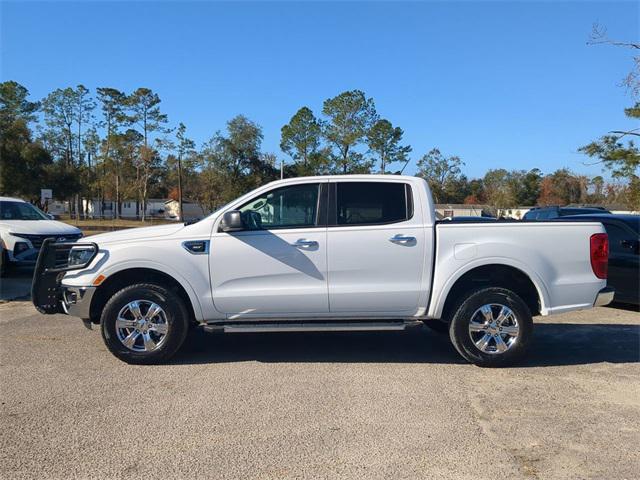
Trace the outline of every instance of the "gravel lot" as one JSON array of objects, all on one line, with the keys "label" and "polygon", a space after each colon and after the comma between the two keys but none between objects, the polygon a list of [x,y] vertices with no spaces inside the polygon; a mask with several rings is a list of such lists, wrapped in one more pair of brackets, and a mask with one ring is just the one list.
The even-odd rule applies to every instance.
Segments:
[{"label": "gravel lot", "polygon": [[169,366],[129,366],[116,360],[104,347],[98,331],[87,331],[79,321],[65,316],[40,316],[26,301],[0,304],[0,398],[0,478],[215,478],[219,479],[352,478],[584,478],[631,479],[640,477],[640,313],[628,310],[606,308],[537,320],[535,349],[525,364],[517,368],[487,371],[461,362],[446,338],[422,329],[400,332],[311,334],[250,334],[236,335],[194,334],[188,347]]}]

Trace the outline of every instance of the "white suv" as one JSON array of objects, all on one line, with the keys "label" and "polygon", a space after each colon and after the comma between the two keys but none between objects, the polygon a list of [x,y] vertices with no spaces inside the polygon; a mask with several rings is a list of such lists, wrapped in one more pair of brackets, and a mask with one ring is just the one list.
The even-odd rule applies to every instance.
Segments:
[{"label": "white suv", "polygon": [[41,245],[45,238],[54,238],[58,241],[74,241],[82,237],[82,232],[76,227],[50,219],[47,215],[29,203],[17,198],[0,197],[0,244],[1,248],[0,271],[3,277],[10,265],[31,265],[35,264]]}]

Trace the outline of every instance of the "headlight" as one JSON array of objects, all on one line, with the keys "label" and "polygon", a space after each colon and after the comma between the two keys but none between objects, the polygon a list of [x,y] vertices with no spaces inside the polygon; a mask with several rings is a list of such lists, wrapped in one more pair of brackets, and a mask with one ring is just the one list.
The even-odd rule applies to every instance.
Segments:
[{"label": "headlight", "polygon": [[81,248],[72,248],[69,253],[68,260],[68,266],[72,266],[81,265],[87,263],[91,258],[93,254],[93,249]]},{"label": "headlight", "polygon": [[16,242],[14,245],[14,254],[19,254],[30,249],[29,245],[25,242]]}]

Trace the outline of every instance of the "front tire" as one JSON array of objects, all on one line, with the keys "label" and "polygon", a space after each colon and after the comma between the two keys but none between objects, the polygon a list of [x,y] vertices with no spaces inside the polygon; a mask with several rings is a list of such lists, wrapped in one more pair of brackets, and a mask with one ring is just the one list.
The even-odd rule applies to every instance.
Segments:
[{"label": "front tire", "polygon": [[8,275],[10,266],[9,262],[8,251],[3,248],[0,253],[0,278],[6,278]]},{"label": "front tire", "polygon": [[101,329],[103,339],[107,347],[116,357],[130,364],[158,364],[166,361],[174,355],[183,344],[189,329],[189,315],[186,306],[180,297],[162,285],[150,284],[136,284],[124,288],[117,292],[106,304],[101,315]]},{"label": "front tire", "polygon": [[507,289],[491,287],[474,291],[454,309],[449,332],[452,343],[458,352],[468,361],[482,367],[504,367],[512,365],[524,355],[530,343],[533,332],[533,321],[528,307],[516,293]]}]

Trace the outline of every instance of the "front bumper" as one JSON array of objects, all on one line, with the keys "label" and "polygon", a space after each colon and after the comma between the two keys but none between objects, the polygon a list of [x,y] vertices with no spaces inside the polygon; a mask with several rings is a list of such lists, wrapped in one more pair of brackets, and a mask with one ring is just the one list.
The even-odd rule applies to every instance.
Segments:
[{"label": "front bumper", "polygon": [[[55,243],[53,239],[47,239],[43,242],[34,272],[31,293],[32,301],[37,310],[44,314],[66,313],[83,318],[89,318],[89,307],[94,288],[90,287],[85,288],[63,287],[61,284],[66,272],[85,269],[93,260],[99,251],[96,243],[85,243],[69,242]],[[69,252],[76,247],[91,250],[91,256],[83,263],[69,266],[68,262]]]},{"label": "front bumper", "polygon": [[614,288],[610,287],[606,287],[601,289],[598,294],[594,303],[594,307],[604,306],[610,304],[613,300],[615,292]]},{"label": "front bumper", "polygon": [[68,315],[85,319],[89,319],[91,302],[96,290],[96,287],[75,287],[62,285],[61,304],[64,311]]}]

